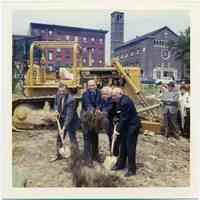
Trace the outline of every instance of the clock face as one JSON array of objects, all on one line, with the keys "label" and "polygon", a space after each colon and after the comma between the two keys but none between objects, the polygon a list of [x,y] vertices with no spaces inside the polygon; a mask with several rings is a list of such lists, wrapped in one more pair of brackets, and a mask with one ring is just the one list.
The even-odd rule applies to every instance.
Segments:
[{"label": "clock face", "polygon": [[161,55],[162,58],[166,60],[167,59],[170,57],[170,54],[168,50],[166,49],[164,50],[162,50]]}]

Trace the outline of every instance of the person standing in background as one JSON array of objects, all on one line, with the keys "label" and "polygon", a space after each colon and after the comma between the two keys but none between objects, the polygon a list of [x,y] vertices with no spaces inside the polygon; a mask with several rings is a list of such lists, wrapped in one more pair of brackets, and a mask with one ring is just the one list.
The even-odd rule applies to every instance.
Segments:
[{"label": "person standing in background", "polygon": [[162,90],[161,103],[161,110],[163,115],[164,131],[165,136],[169,138],[170,134],[174,136],[177,139],[179,139],[180,132],[178,126],[177,119],[178,105],[179,95],[177,90],[175,87],[175,83],[173,82],[169,82],[168,85],[167,90],[166,88],[162,88],[163,92]]},{"label": "person standing in background", "polygon": [[185,111],[184,119],[185,123],[184,124],[184,135],[188,138],[190,138],[190,85],[188,85],[190,84],[186,85],[186,92],[184,96],[185,97],[184,100],[184,113]]}]

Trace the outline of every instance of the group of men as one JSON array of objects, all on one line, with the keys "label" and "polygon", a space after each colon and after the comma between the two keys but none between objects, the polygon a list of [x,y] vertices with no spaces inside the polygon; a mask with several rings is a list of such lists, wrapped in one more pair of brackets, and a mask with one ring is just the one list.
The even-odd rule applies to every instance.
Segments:
[{"label": "group of men", "polygon": [[[87,114],[93,115],[97,115],[103,113],[108,120],[108,124],[106,131],[109,141],[109,147],[111,151],[112,140],[113,132],[118,133],[119,137],[119,152],[118,156],[117,161],[111,170],[120,170],[125,168],[127,160],[128,160],[127,172],[125,174],[126,177],[131,176],[136,174],[136,149],[138,133],[141,126],[139,117],[134,104],[132,100],[127,96],[123,92],[121,88],[117,87],[113,89],[107,86],[103,87],[100,91],[97,87],[95,80],[89,80],[87,84],[87,89],[83,94],[81,100],[81,106],[80,118],[79,117],[77,110],[78,104],[76,98],[77,89],[68,89],[66,93],[65,85],[60,84],[55,100],[55,108],[56,114],[58,118],[62,128],[61,132],[62,132],[65,138],[67,133],[69,136],[70,142],[78,146],[78,143],[76,137],[76,132],[80,127],[81,123],[80,119],[84,119]],[[98,130],[95,129],[95,127],[91,128],[82,128],[84,144],[84,158],[86,162],[89,167],[93,167],[93,161],[95,160],[101,163],[101,159],[99,153],[99,141]],[[60,138],[58,134],[57,141],[57,159],[62,159],[62,157],[58,150],[62,144]]]},{"label": "group of men", "polygon": [[168,137],[171,135],[178,139],[180,135],[185,136],[189,138],[190,134],[190,89],[189,85],[182,84],[179,88],[176,86],[174,82],[170,82],[166,85],[162,85],[161,88],[161,109],[163,116],[163,131],[165,136]]}]

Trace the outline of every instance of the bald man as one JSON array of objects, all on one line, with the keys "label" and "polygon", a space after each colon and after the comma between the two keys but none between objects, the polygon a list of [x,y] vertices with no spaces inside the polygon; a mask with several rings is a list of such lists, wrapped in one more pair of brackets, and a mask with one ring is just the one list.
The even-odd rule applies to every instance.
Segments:
[{"label": "bald man", "polygon": [[[89,113],[94,113],[99,110],[101,98],[101,96],[100,92],[97,88],[97,86],[95,80],[89,80],[87,84],[87,90],[83,93],[82,98],[82,116],[84,116],[84,113],[91,112]],[[84,153],[85,159],[87,162],[88,166],[92,167],[92,160],[99,160],[98,145],[98,134],[96,130],[94,129],[90,130],[83,130],[84,136]]]},{"label": "bald man", "polygon": [[127,157],[128,159],[128,169],[124,177],[128,177],[136,174],[136,151],[137,139],[140,127],[141,127],[140,120],[134,104],[132,100],[127,96],[123,94],[123,91],[119,88],[114,88],[112,92],[112,100],[117,103],[116,104],[116,111],[118,115],[119,119],[119,122],[117,126],[116,130],[120,135],[120,152],[116,163],[112,169],[113,170],[120,170],[125,168]]}]

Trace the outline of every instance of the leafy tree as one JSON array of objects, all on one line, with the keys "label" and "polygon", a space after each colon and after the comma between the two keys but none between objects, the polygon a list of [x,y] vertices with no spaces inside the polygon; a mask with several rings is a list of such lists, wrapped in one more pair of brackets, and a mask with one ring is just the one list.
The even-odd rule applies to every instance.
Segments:
[{"label": "leafy tree", "polygon": [[[172,41],[169,42],[169,47],[174,55],[176,60],[180,60],[183,65],[183,71],[182,78],[185,78],[185,71],[188,70],[186,71],[190,72],[190,27],[188,27],[185,31],[181,32],[180,33],[180,34],[177,41],[176,42]],[[187,78],[189,78],[188,76]]]}]

